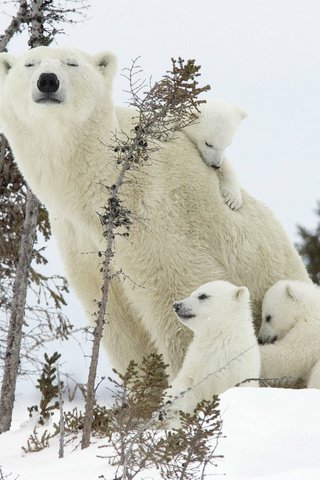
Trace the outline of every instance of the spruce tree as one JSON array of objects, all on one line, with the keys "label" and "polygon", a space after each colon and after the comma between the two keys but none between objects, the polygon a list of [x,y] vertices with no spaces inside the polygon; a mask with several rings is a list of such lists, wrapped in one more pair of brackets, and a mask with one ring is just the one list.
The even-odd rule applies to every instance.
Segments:
[{"label": "spruce tree", "polygon": [[320,202],[318,202],[316,212],[318,219],[318,224],[315,229],[311,231],[301,226],[298,226],[298,233],[301,239],[301,241],[296,245],[304,261],[311,278],[314,283],[320,284]]}]

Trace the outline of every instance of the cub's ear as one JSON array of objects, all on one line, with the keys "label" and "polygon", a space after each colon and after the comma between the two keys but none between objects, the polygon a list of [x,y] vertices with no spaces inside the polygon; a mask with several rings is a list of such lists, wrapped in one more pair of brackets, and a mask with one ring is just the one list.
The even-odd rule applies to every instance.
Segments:
[{"label": "cub's ear", "polygon": [[248,118],[248,113],[244,110],[240,108],[238,108],[238,112],[240,116],[241,121],[242,120],[246,118],[247,116]]},{"label": "cub's ear", "polygon": [[95,54],[93,58],[94,64],[100,71],[103,75],[104,76],[108,78],[112,78],[115,74],[117,69],[117,59],[115,55],[111,52],[102,52]]},{"label": "cub's ear", "polygon": [[287,296],[292,300],[297,300],[297,296],[292,287],[293,286],[287,285],[286,284],[285,291]]},{"label": "cub's ear", "polygon": [[0,76],[3,77],[7,75],[8,71],[12,68],[15,63],[16,60],[15,57],[7,53],[0,53]]},{"label": "cub's ear", "polygon": [[235,294],[235,299],[239,301],[240,300],[244,297],[244,296],[249,294],[249,292],[247,288],[243,286],[238,288]]}]

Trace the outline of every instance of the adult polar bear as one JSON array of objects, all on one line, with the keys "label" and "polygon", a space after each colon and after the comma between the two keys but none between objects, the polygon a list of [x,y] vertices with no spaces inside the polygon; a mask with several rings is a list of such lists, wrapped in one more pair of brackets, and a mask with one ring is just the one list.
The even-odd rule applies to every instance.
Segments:
[{"label": "adult polar bear", "polygon": [[[129,241],[120,237],[116,238],[115,272],[121,267],[132,281],[113,279],[104,338],[113,365],[123,371],[131,359],[140,360],[142,355],[156,347],[175,374],[180,367],[190,336],[173,315],[172,306],[173,300],[186,296],[201,284],[217,279],[229,281],[237,285],[246,285],[250,290],[256,319],[260,316],[261,301],[267,289],[281,278],[309,280],[303,264],[281,227],[267,208],[243,192],[243,205],[239,211],[233,212],[224,204],[215,172],[204,163],[195,147],[182,132],[179,138],[161,145],[161,149],[153,155],[152,164],[130,173],[134,180],[124,186],[123,199],[133,212],[144,221],[133,224]],[[75,49],[38,47],[17,58],[5,53],[0,55],[0,124],[11,145],[16,160],[26,180],[36,195],[48,208],[55,236],[67,270],[67,276],[89,314],[95,310],[93,299],[100,298],[101,277],[97,256],[91,253],[103,248],[102,232],[97,212],[106,202],[107,192],[103,185],[112,185],[118,174],[118,169],[108,145],[115,129],[131,130],[132,110],[114,108],[111,91],[116,62],[112,53],[102,53],[91,56]]]}]

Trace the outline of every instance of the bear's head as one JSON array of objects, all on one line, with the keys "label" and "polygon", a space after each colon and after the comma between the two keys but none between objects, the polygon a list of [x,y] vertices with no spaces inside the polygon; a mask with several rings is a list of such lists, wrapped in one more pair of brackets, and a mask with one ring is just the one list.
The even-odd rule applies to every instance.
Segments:
[{"label": "bear's head", "polygon": [[56,121],[60,122],[83,122],[90,118],[95,109],[100,108],[103,102],[109,103],[111,99],[111,86],[116,67],[116,58],[111,52],[102,52],[95,55],[90,55],[76,49],[64,48],[36,47],[18,58],[6,53],[0,54],[0,125],[6,133],[6,127],[10,128],[14,122],[17,129],[17,123],[23,127],[35,121],[50,129],[50,122]]},{"label": "bear's head", "polygon": [[218,332],[222,329],[232,327],[236,321],[243,318],[244,312],[247,319],[250,314],[250,296],[247,287],[238,287],[228,282],[222,281],[213,281],[203,285],[196,290],[188,297],[173,304],[173,307],[178,318],[181,322],[195,333],[205,332],[209,330]]},{"label": "bear's head", "polygon": [[196,145],[207,165],[214,168],[219,169],[222,165],[226,148],[231,144],[236,131],[243,119],[247,117],[247,113],[243,110],[236,106],[221,100],[216,99],[209,100],[201,106],[201,114],[197,123],[186,128],[187,134]]},{"label": "bear's head", "polygon": [[267,291],[264,297],[262,305],[262,321],[258,336],[259,344],[272,343],[285,337],[288,332],[299,322],[305,322],[320,310],[320,289],[311,283],[307,283],[293,280],[280,280]]}]

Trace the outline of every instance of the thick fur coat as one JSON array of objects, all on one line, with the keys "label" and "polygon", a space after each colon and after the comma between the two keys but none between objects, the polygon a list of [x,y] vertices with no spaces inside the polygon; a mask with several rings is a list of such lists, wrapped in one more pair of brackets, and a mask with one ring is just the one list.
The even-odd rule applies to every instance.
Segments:
[{"label": "thick fur coat", "polygon": [[193,332],[193,340],[187,350],[182,367],[166,394],[172,403],[168,415],[176,419],[179,410],[191,413],[199,402],[203,400],[210,401],[213,397],[236,385],[241,384],[248,386],[259,386],[260,368],[260,356],[258,344],[254,331],[249,292],[246,287],[237,287],[228,282],[222,281],[214,281],[202,285],[187,298],[174,303],[174,308],[179,320]]},{"label": "thick fur coat", "polygon": [[206,164],[217,171],[220,184],[220,190],[226,204],[232,209],[236,210],[241,207],[242,203],[241,189],[232,166],[225,156],[225,151],[232,142],[234,136],[241,122],[248,114],[236,106],[228,103],[222,100],[214,99],[208,99],[201,109],[197,122],[185,128],[184,131],[188,137],[196,146]]},{"label": "thick fur coat", "polygon": [[[196,148],[184,133],[179,138],[165,143],[152,157],[151,164],[131,173],[131,181],[123,188],[123,201],[141,221],[135,221],[128,240],[117,236],[115,242],[114,273],[121,268],[129,279],[121,281],[115,277],[112,282],[104,338],[113,365],[122,372],[131,359],[140,360],[142,356],[155,349],[162,353],[173,374],[179,370],[191,336],[189,330],[182,327],[172,311],[172,303],[205,282],[217,279],[230,281],[237,285],[245,285],[250,289],[254,313],[259,323],[262,298],[269,287],[282,277],[308,281],[308,276],[301,260],[281,227],[269,210],[243,191],[243,206],[235,213],[222,202],[217,175],[202,160]],[[47,207],[69,280],[90,316],[95,308],[93,299],[99,299],[101,294],[100,258],[93,253],[104,248],[100,223],[97,213],[106,202],[108,193],[105,186],[113,184],[119,172],[112,151],[108,149],[114,130],[131,131],[134,112],[126,108],[115,108],[112,99],[112,84],[116,63],[114,55],[106,52],[91,56],[75,49],[38,47],[17,58],[5,53],[0,55],[0,125],[8,139],[19,167],[31,189]],[[52,80],[54,93],[47,94],[40,91],[43,79]]]},{"label": "thick fur coat", "polygon": [[278,282],[269,289],[264,297],[262,309],[262,322],[258,337],[261,344],[262,377],[274,379],[282,379],[283,383],[293,384],[302,379],[309,388],[320,388],[320,287],[311,283],[306,283],[298,281],[283,280]]}]

